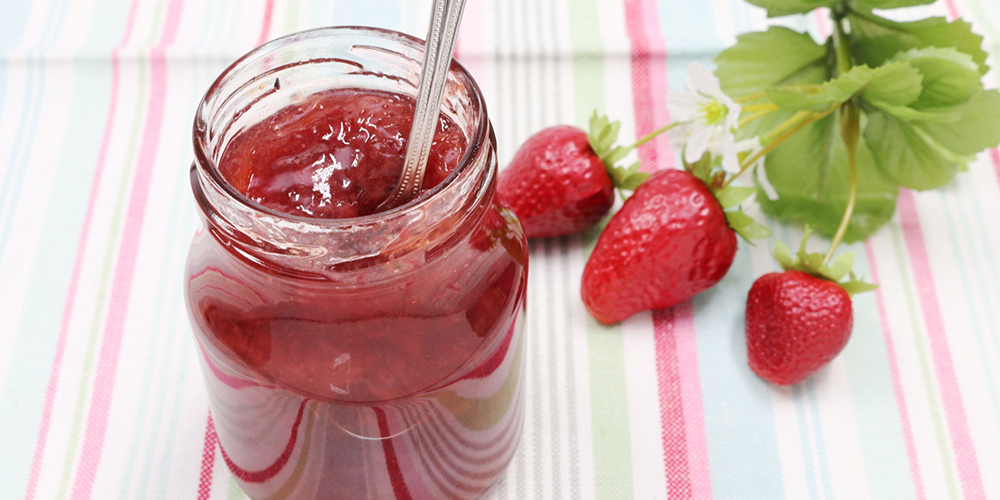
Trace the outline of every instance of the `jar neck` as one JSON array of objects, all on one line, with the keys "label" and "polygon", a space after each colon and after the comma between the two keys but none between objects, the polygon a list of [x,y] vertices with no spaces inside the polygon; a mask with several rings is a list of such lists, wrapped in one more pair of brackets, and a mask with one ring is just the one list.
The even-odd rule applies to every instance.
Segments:
[{"label": "jar neck", "polygon": [[492,136],[465,169],[442,189],[391,211],[352,219],[304,219],[277,215],[259,210],[234,197],[209,174],[206,166],[196,161],[191,168],[192,189],[204,224],[214,238],[237,255],[257,264],[288,273],[341,280],[361,269],[367,269],[368,279],[378,279],[372,274],[380,264],[391,263],[392,274],[426,262],[426,252],[448,242],[463,238],[477,226],[487,208],[492,207],[496,186],[496,161]]}]

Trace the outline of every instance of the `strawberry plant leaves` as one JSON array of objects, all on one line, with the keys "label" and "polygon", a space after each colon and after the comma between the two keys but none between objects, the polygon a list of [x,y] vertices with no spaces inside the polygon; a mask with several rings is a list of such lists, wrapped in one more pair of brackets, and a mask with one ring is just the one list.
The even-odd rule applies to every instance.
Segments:
[{"label": "strawberry plant leaves", "polygon": [[987,54],[982,48],[983,37],[972,32],[970,23],[960,20],[949,22],[944,17],[936,17],[910,22],[895,22],[868,12],[853,9],[848,17],[852,29],[851,49],[858,63],[876,67],[893,58],[896,54],[916,48],[937,47],[952,47],[958,51],[969,55],[978,66],[980,75],[985,74],[989,68],[986,64]]},{"label": "strawberry plant leaves", "polygon": [[937,188],[950,182],[960,168],[964,167],[965,163],[943,149],[928,141],[929,137],[911,124],[885,113],[876,112],[869,115],[864,135],[870,145],[876,162],[883,173],[894,182],[908,188],[921,190]]},{"label": "strawberry plant leaves", "polygon": [[755,239],[762,239],[770,237],[772,233],[770,229],[759,223],[750,216],[738,210],[724,212],[729,226],[747,242],[751,242]]},{"label": "strawberry plant leaves", "polygon": [[978,92],[965,104],[944,110],[935,110],[942,114],[953,114],[957,115],[954,119],[945,121],[928,121],[918,124],[918,128],[927,136],[942,146],[959,155],[973,155],[985,149],[996,147],[1000,142],[1000,93],[996,90]]},{"label": "strawberry plant leaves", "polygon": [[[889,61],[896,62],[906,62],[922,75],[921,85],[922,89],[918,99],[910,105],[917,110],[937,107],[957,105],[966,102],[983,88],[977,65],[970,55],[960,52],[953,48],[940,48],[928,47],[899,53]],[[887,103],[886,99],[879,99]]]},{"label": "strawberry plant leaves", "polygon": [[[765,212],[782,220],[797,220],[806,222],[825,235],[831,236],[835,233],[847,203],[849,187],[849,171],[846,148],[837,131],[836,117],[831,115],[803,129],[766,156],[765,163],[767,176],[779,196],[776,200],[770,200],[761,190],[756,197]],[[898,187],[881,173],[865,140],[860,140],[857,149],[858,192],[854,213],[844,239],[850,242],[865,239],[891,218],[895,210]],[[792,115],[792,112],[776,112],[739,130],[738,135],[754,136],[772,129]]]},{"label": "strawberry plant leaves", "polygon": [[714,193],[723,209],[727,209],[736,207],[743,203],[750,196],[756,192],[756,188],[745,187],[729,186]]},{"label": "strawberry plant leaves", "polygon": [[765,91],[770,99],[781,108],[790,111],[824,111],[833,105],[842,103],[859,94],[865,99],[896,106],[904,106],[917,100],[922,90],[922,75],[907,62],[894,62],[873,69],[866,66],[856,66],[847,73],[824,83],[820,86],[802,86],[798,88],[770,88]]},{"label": "strawberry plant leaves", "polygon": [[819,7],[831,7],[840,3],[839,0],[746,0],[750,3],[759,7],[766,9],[768,13],[768,17],[778,17],[795,14],[807,13]]},{"label": "strawberry plant leaves", "polygon": [[808,34],[800,33],[787,28],[774,26],[763,32],[747,33],[739,36],[735,45],[721,52],[715,60],[718,67],[715,73],[719,79],[722,90],[730,96],[739,97],[758,92],[770,87],[794,85],[801,83],[821,83],[829,77],[826,61],[828,53],[828,47],[816,44]]},{"label": "strawberry plant leaves", "polygon": [[852,8],[865,10],[878,9],[891,9],[916,6],[930,4],[937,0],[855,0],[851,3]]}]

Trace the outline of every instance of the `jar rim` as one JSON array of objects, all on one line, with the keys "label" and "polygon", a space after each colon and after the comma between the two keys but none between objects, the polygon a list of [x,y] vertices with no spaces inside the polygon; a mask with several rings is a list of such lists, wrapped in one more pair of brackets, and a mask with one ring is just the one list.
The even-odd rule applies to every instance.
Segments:
[{"label": "jar rim", "polygon": [[208,122],[206,104],[221,96],[227,77],[273,52],[301,40],[336,36],[357,35],[397,42],[423,53],[425,41],[408,34],[383,28],[364,26],[333,26],[316,28],[297,32],[271,40],[243,55],[223,70],[213,82],[199,104],[195,114],[193,136],[196,168],[204,174],[233,201],[246,208],[267,216],[296,223],[325,227],[339,227],[369,224],[393,218],[398,215],[421,207],[454,184],[455,180],[464,174],[474,165],[485,143],[489,141],[489,118],[480,87],[465,67],[456,58],[451,61],[449,72],[464,84],[468,90],[469,104],[480,111],[478,121],[467,140],[466,149],[453,171],[433,188],[403,204],[388,210],[350,218],[316,218],[296,215],[272,209],[252,200],[235,188],[220,172],[217,163],[207,151],[206,127],[198,126]]}]

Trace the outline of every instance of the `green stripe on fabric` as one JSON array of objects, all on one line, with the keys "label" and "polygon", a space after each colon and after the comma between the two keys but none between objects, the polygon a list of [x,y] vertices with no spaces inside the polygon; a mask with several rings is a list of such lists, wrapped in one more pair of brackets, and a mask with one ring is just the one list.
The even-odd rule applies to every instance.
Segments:
[{"label": "green stripe on fabric", "polygon": [[[594,491],[597,498],[633,498],[633,474],[628,402],[624,366],[625,360],[623,339],[619,328],[602,326],[588,315],[586,321],[591,411],[591,426],[594,468]],[[596,0],[576,4],[570,11],[570,26],[574,57],[574,86],[577,124],[586,124],[594,109],[604,109],[604,79],[603,48],[596,34],[600,32],[600,22]],[[589,257],[602,227],[597,227],[584,234],[584,258]]]},{"label": "green stripe on fabric", "polygon": [[[89,386],[97,348],[102,332],[101,328],[116,251],[116,235],[120,233],[128,191],[130,175],[123,175],[118,188],[117,200],[111,225],[108,234],[107,245],[100,275],[100,283],[97,294],[95,307],[77,393],[77,397],[62,474],[60,480],[58,499],[64,500],[68,491],[70,478],[77,455],[77,447],[79,443],[80,429],[83,424]],[[141,128],[141,111],[147,84],[146,68],[148,64],[143,60],[139,63],[139,90],[131,132],[125,165],[134,165],[139,132]]]},{"label": "green stripe on fabric", "polygon": [[[576,499],[581,497],[580,486],[580,466],[578,440],[578,425],[576,417],[577,399],[577,383],[575,375],[574,339],[575,335],[565,335],[564,350],[566,354],[566,364],[565,373],[566,379],[565,390],[567,413],[568,453],[570,494],[569,498]],[[559,258],[562,265],[562,283],[563,297],[566,302],[565,307],[567,314],[567,324],[571,324],[569,316],[574,310],[575,301],[579,300],[574,286],[575,282],[571,274],[569,237],[560,238],[560,249]]]},{"label": "green stripe on fabric", "polygon": [[300,8],[300,0],[289,0],[287,6],[284,29],[286,34],[294,32],[299,30],[298,24]]},{"label": "green stripe on fabric", "polygon": [[907,306],[914,335],[913,340],[916,347],[924,383],[924,389],[927,395],[929,408],[942,461],[950,498],[957,499],[958,493],[953,470],[955,466],[952,462],[944,427],[940,400],[935,388],[933,373],[925,340],[921,334],[919,308],[916,303],[915,292],[907,265],[908,260],[905,254],[900,227],[898,223],[892,223],[891,232],[896,261],[900,269],[901,282],[905,291]]},{"label": "green stripe on fabric", "polygon": [[[855,418],[866,474],[867,487],[873,498],[916,498],[916,493],[901,422],[902,418],[895,394],[886,340],[877,308],[875,293],[866,293],[853,296],[854,329],[849,344],[841,355],[846,361],[851,396],[857,407],[879,408],[879,411],[857,412]],[[857,258],[853,269],[860,276],[871,276],[870,265],[864,243],[854,243],[843,251],[854,251]]]},{"label": "green stripe on fabric", "polygon": [[[987,375],[984,382],[987,388],[995,417],[1000,419],[1000,397],[997,390],[997,382],[1000,376],[991,376],[996,369],[990,362],[989,355],[990,347],[987,339],[989,328],[982,325],[998,325],[995,310],[983,301],[978,301],[968,296],[978,291],[982,296],[991,282],[997,284],[997,267],[995,261],[990,259],[981,259],[975,248],[988,248],[988,244],[984,241],[975,238],[989,233],[982,225],[982,220],[976,217],[976,224],[962,214],[976,213],[982,207],[974,187],[964,182],[959,196],[954,196],[955,201],[960,207],[957,214],[953,206],[952,193],[942,192],[941,197],[944,216],[948,221],[949,240],[952,246],[962,285],[961,290],[966,299],[961,301],[969,308],[966,312],[971,324],[980,360],[984,371]],[[959,231],[966,234],[966,245],[962,245],[959,236]],[[1000,429],[1000,420],[995,423]],[[973,224],[980,227],[972,228]]]}]

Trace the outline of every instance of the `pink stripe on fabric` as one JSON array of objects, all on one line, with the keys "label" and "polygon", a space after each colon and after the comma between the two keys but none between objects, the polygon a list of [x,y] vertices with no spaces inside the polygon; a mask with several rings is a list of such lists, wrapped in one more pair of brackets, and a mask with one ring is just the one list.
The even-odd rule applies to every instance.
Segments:
[{"label": "pink stripe on fabric", "polygon": [[[631,63],[633,102],[637,137],[643,136],[669,123],[670,118],[666,108],[666,95],[668,88],[666,73],[666,51],[665,44],[658,31],[658,17],[655,0],[625,0],[625,20],[630,39],[632,52]],[[641,170],[650,172],[666,168],[673,168],[675,164],[673,152],[666,134],[662,134],[654,140],[639,148],[639,156],[642,163]]]},{"label": "pink stripe on fabric", "polygon": [[[877,307],[887,352],[887,356],[898,410],[913,481],[918,500],[925,500],[924,487],[911,426],[899,371],[898,362],[890,327],[882,289],[878,288],[875,292]],[[880,282],[874,251],[870,242],[865,242],[865,248],[869,269],[874,283]]]},{"label": "pink stripe on fabric", "polygon": [[104,444],[126,316],[139,247],[147,199],[163,121],[166,92],[166,71],[165,48],[173,42],[179,28],[183,0],[173,0],[169,3],[161,39],[151,52],[151,85],[148,111],[134,177],[111,291],[108,315],[105,325],[84,438],[72,495],[72,500],[85,500],[91,497],[92,489]]},{"label": "pink stripe on fabric", "polygon": [[946,0],[945,4],[947,7],[950,20],[954,20],[960,17],[960,14],[954,1],[955,0]]},{"label": "pink stripe on fabric", "polygon": [[939,386],[956,461],[966,498],[985,498],[974,445],[971,439],[966,414],[947,339],[947,334],[941,313],[929,258],[923,236],[914,194],[910,190],[902,189],[898,201],[899,217],[910,259],[910,263],[923,316]]},{"label": "pink stripe on fabric", "polygon": [[204,440],[203,450],[198,489],[198,500],[209,500],[211,493],[214,467],[216,454],[216,448],[218,444],[218,436],[214,424],[211,412],[209,412],[207,420],[206,430]]},{"label": "pink stripe on fabric", "polygon": [[653,316],[661,417],[661,439],[663,445],[668,498],[711,498],[711,489],[703,411],[700,395],[700,379],[696,354],[695,335],[691,302],[687,301],[672,308],[652,312]]},{"label": "pink stripe on fabric", "polygon": [[[661,417],[661,433],[668,493],[671,498],[707,498],[711,496],[710,474],[697,360],[697,349],[694,337],[693,312],[689,301],[671,309],[653,312]],[[666,45],[659,32],[659,17],[655,0],[625,0],[625,19],[632,50],[632,86],[637,136],[643,136],[669,123],[670,117],[665,105],[668,86],[666,68]],[[674,154],[665,133],[639,149],[639,155],[645,172],[675,167]]]},{"label": "pink stripe on fabric", "polygon": [[121,43],[111,53],[112,73],[109,108],[103,133],[82,226],[76,249],[70,280],[58,335],[55,354],[47,386],[41,421],[31,468],[25,500],[34,500],[47,441],[47,437],[52,416],[55,395],[57,391],[71,315],[74,308],[85,249],[87,244],[99,189],[103,175],[117,107],[120,81],[120,51],[129,41],[133,28],[139,1],[134,0],[131,5]]},{"label": "pink stripe on fabric", "polygon": [[264,11],[262,28],[259,36],[257,44],[260,45],[264,44],[268,39],[272,23],[274,7],[274,0],[267,0]]}]

